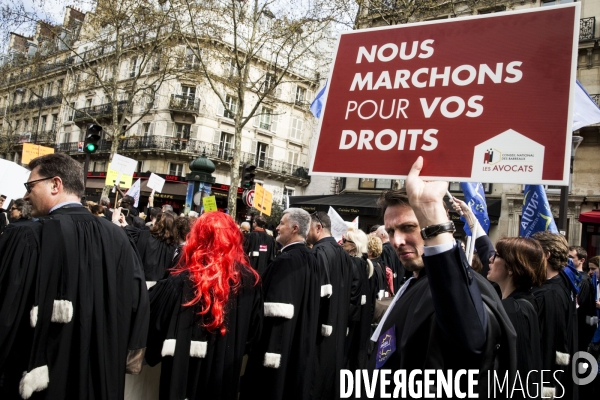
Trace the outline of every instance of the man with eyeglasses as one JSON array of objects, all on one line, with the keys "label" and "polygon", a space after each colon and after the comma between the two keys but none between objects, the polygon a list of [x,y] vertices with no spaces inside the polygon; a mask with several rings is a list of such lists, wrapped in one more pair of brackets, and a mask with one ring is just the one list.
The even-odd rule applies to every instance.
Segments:
[{"label": "man with eyeglasses", "polygon": [[4,195],[0,195],[0,235],[8,225],[9,223],[8,216],[5,209],[4,208],[4,204],[6,200],[7,197]]},{"label": "man with eyeglasses", "polygon": [[140,373],[148,328],[149,306],[143,271],[136,252],[123,230],[106,220],[92,215],[79,201],[84,192],[82,165],[65,154],[57,153],[36,158],[29,163],[31,174],[25,185],[27,192],[24,198],[31,206],[31,214],[39,220],[10,225],[0,239],[0,326],[0,399],[29,398],[37,392],[44,398],[77,399],[123,399],[125,373]]},{"label": "man with eyeglasses", "polygon": [[351,298],[351,292],[353,277],[353,267],[350,257],[331,235],[331,218],[324,212],[313,212],[311,216],[311,223],[307,238],[307,243],[313,246],[312,249],[318,260],[321,274],[321,300],[319,316],[319,330],[317,336],[317,355],[315,363],[315,381],[312,392],[312,396],[317,399],[339,398],[340,394],[340,371],[344,366],[344,346],[346,339]]},{"label": "man with eyeglasses", "polygon": [[[416,277],[411,278],[397,291],[393,301],[384,315],[371,338],[376,346],[370,360],[370,368],[377,369],[405,370],[407,375],[416,370],[432,369],[440,371],[479,370],[475,392],[482,398],[488,398],[488,371],[495,370],[502,379],[506,371],[510,380],[516,374],[516,336],[499,298],[489,282],[470,268],[462,251],[453,238],[454,226],[448,218],[443,200],[448,188],[448,182],[425,182],[419,176],[424,160],[420,156],[412,167],[406,180],[406,190],[392,190],[382,193],[379,203],[383,210],[385,227],[392,245],[406,270],[411,271]],[[466,390],[466,380],[462,380],[460,387]],[[390,345],[393,340],[395,348]]]}]

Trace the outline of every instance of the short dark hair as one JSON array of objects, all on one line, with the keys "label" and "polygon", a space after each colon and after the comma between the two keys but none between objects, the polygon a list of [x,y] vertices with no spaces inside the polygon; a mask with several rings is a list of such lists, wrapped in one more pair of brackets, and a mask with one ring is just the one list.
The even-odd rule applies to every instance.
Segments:
[{"label": "short dark hair", "polygon": [[568,254],[569,248],[567,240],[561,235],[552,233],[548,231],[543,231],[541,232],[537,232],[531,236],[539,242],[543,249],[544,253],[550,253],[550,256],[547,261],[548,265],[555,271],[560,271],[568,264]]},{"label": "short dark hair", "polygon": [[97,205],[92,205],[90,210],[92,214],[97,215],[104,214],[105,210],[103,206],[99,204],[95,204]]},{"label": "short dark hair", "polygon": [[387,208],[391,206],[406,206],[410,207],[407,193],[405,188],[402,189],[394,190],[395,189],[383,191],[377,201],[377,205],[381,210],[382,217],[384,215]]},{"label": "short dark hair", "polygon": [[533,286],[541,286],[546,279],[546,262],[543,248],[538,241],[530,238],[514,237],[500,239],[497,243],[496,247],[498,256],[505,261],[507,270],[512,271],[512,279],[514,284],[517,289],[528,290]]},{"label": "short dark hair", "polygon": [[19,198],[14,201],[12,206],[16,207],[21,213],[21,218],[27,219],[31,219],[30,208],[30,204],[21,198]]},{"label": "short dark hair", "polygon": [[372,233],[376,232],[377,230],[381,225],[373,225],[369,230],[369,234]]},{"label": "short dark hair", "polygon": [[81,164],[66,154],[60,153],[54,153],[38,157],[30,161],[28,168],[32,171],[39,166],[39,174],[43,177],[59,177],[62,181],[65,192],[75,195],[80,197],[84,195],[85,189],[83,181],[83,168]]},{"label": "short dark hair", "polygon": [[259,228],[264,228],[266,225],[266,220],[263,216],[259,215],[254,217],[254,221]]},{"label": "short dark hair", "polygon": [[152,207],[150,210],[150,218],[158,218],[162,213],[162,209],[159,207]]},{"label": "short dark hair", "polygon": [[121,203],[121,204],[124,202],[132,206],[133,207],[135,203],[135,198],[131,196],[127,195],[126,195],[122,198]]},{"label": "short dark hair", "polygon": [[578,258],[579,259],[586,259],[587,261],[588,256],[587,252],[583,247],[579,246],[570,246],[569,249],[569,251],[575,251]]},{"label": "short dark hair", "polygon": [[330,232],[331,230],[331,220],[327,213],[326,213],[322,211],[315,211],[315,212],[311,214],[310,213],[312,222],[315,222],[320,223],[323,229]]}]

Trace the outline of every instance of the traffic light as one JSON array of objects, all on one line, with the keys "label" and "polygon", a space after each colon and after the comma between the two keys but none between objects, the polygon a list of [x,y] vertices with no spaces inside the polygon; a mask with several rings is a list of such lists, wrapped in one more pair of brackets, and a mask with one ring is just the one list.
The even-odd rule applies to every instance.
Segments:
[{"label": "traffic light", "polygon": [[243,165],[242,176],[242,187],[245,188],[251,188],[254,184],[255,172],[256,166],[246,163]]},{"label": "traffic light", "polygon": [[101,138],[102,127],[98,125],[90,124],[86,130],[86,136],[84,144],[84,152],[90,154],[94,153],[98,148],[98,143]]}]

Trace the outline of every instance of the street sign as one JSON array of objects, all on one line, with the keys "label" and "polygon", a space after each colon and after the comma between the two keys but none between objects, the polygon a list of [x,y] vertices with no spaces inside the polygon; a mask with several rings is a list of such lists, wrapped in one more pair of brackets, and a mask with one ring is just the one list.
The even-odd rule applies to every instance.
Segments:
[{"label": "street sign", "polygon": [[340,35],[321,118],[315,154],[311,161],[310,174],[391,179],[403,179],[418,156],[424,157],[423,178],[464,181],[566,185],[568,181],[578,44],[580,3],[556,6],[345,32]]},{"label": "street sign", "polygon": [[42,146],[30,143],[23,143],[23,149],[21,163],[23,164],[27,164],[33,159],[45,155],[55,153],[54,148]]},{"label": "street sign", "polygon": [[251,189],[249,190],[245,190],[242,196],[243,201],[245,205],[249,207],[253,207],[254,206],[254,202],[255,190]]},{"label": "street sign", "polygon": [[271,215],[272,197],[272,193],[263,188],[260,184],[256,184],[255,188],[254,203],[254,208],[258,209],[260,213],[263,213],[269,216]]},{"label": "street sign", "polygon": [[81,152],[83,153],[84,152],[84,148],[85,142],[78,142],[78,150],[76,151]]}]

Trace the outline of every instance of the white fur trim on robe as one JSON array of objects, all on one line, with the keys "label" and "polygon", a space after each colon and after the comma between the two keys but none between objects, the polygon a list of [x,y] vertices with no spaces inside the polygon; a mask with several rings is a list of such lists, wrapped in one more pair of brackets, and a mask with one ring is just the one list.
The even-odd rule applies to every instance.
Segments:
[{"label": "white fur trim on robe", "polygon": [[555,388],[553,387],[543,387],[542,392],[542,398],[551,399],[553,399],[555,396]]},{"label": "white fur trim on robe", "polygon": [[60,323],[67,323],[71,322],[73,314],[73,305],[71,301],[65,300],[54,300],[52,313],[51,322]]},{"label": "white fur trim on robe", "polygon": [[328,325],[322,324],[321,328],[321,332],[322,336],[328,337],[331,335],[332,331],[332,326]]},{"label": "white fur trim on robe", "polygon": [[366,303],[366,295],[362,295],[361,298],[361,305],[365,305]]},{"label": "white fur trim on robe", "polygon": [[331,284],[321,285],[321,297],[326,297],[324,296],[331,297],[332,293],[332,286]]},{"label": "white fur trim on robe", "polygon": [[174,356],[175,349],[176,343],[176,339],[167,339],[163,342],[163,346],[161,352],[162,357],[170,356]]},{"label": "white fur trim on robe", "polygon": [[570,356],[568,353],[564,353],[557,351],[556,352],[556,359],[555,361],[557,365],[565,366],[569,364]]},{"label": "white fur trim on robe", "polygon": [[190,348],[190,357],[203,358],[205,358],[207,351],[207,342],[205,341],[191,341]]},{"label": "white fur trim on robe", "polygon": [[25,373],[24,374],[20,382],[19,389],[20,396],[24,399],[29,399],[34,392],[38,392],[47,388],[49,383],[49,372],[48,367],[49,366],[45,365],[40,367],[35,368],[29,372]]},{"label": "white fur trim on robe", "polygon": [[155,281],[146,281],[147,288],[148,290],[158,283]]},{"label": "white fur trim on robe", "polygon": [[280,354],[272,353],[265,353],[265,355],[263,365],[266,367],[275,368],[279,368],[281,359],[281,355]]},{"label": "white fur trim on robe", "polygon": [[294,315],[294,305],[292,304],[281,303],[269,302],[264,302],[264,313],[265,317],[282,317],[288,319],[292,319]]},{"label": "white fur trim on robe", "polygon": [[38,315],[38,306],[33,306],[30,312],[30,323],[31,327],[35,327],[37,323]]}]

